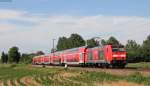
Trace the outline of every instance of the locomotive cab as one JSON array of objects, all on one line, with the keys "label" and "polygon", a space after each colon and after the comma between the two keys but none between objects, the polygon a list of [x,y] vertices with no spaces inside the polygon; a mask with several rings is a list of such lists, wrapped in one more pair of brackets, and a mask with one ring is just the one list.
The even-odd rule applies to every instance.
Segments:
[{"label": "locomotive cab", "polygon": [[126,64],[126,51],[124,47],[125,46],[119,46],[121,45],[117,46],[113,46],[111,47],[112,51],[112,58],[111,62],[112,66],[117,67],[115,66],[119,67],[124,68]]}]

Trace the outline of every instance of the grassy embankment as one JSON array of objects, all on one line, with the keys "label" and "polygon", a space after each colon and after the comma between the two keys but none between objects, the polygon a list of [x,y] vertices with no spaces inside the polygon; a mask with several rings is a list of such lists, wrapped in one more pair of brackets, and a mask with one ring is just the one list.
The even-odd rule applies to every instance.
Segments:
[{"label": "grassy embankment", "polygon": [[133,68],[131,67],[136,68],[150,68],[150,62],[142,62],[138,63],[130,63],[126,66],[129,67],[130,67]]},{"label": "grassy embankment", "polygon": [[[139,86],[136,84],[142,84],[150,86],[150,77],[143,77],[141,74],[137,73],[134,74],[129,76],[118,76],[109,74],[102,72],[93,72],[77,70],[72,70],[68,69],[68,70],[61,68],[37,68],[33,67],[30,65],[1,65],[0,68],[0,86],[106,86],[104,85],[110,86],[111,83],[111,86]],[[125,85],[126,84],[128,85]]]}]

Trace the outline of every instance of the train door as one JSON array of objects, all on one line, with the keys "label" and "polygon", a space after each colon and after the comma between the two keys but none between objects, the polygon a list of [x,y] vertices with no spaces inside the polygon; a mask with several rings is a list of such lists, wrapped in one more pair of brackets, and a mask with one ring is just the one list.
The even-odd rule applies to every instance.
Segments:
[{"label": "train door", "polygon": [[84,53],[82,53],[84,52],[80,53],[80,58],[79,63],[84,63]]},{"label": "train door", "polygon": [[112,59],[112,52],[111,45],[106,45],[104,48],[104,56],[105,62],[106,62],[110,64],[110,62]]},{"label": "train door", "polygon": [[104,61],[104,49],[102,48],[98,50],[98,60],[103,61]]},{"label": "train door", "polygon": [[92,51],[89,51],[88,54],[88,60],[91,61],[92,61],[93,58]]}]

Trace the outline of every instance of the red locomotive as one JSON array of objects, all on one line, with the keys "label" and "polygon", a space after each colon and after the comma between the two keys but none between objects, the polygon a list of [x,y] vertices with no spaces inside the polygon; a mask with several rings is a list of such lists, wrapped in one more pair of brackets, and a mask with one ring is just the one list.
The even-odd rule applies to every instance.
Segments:
[{"label": "red locomotive", "polygon": [[42,64],[59,65],[63,65],[65,64],[70,65],[85,66],[89,66],[106,67],[110,67],[108,66],[117,67],[124,68],[126,64],[126,52],[124,47],[122,46],[118,46],[106,45],[104,46],[100,46],[92,48],[89,48],[85,46],[77,48],[71,49],[66,50],[53,53],[49,54],[50,55],[35,56],[33,59],[33,64]]}]

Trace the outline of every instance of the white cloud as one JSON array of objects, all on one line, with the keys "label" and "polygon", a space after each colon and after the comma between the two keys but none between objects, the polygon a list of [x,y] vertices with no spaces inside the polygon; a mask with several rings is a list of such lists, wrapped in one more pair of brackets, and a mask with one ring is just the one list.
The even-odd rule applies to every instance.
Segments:
[{"label": "white cloud", "polygon": [[[92,16],[80,16],[62,15],[56,16],[58,15],[53,16],[51,15],[47,16],[35,14],[34,15],[30,13],[21,11],[5,10],[7,11],[2,11],[6,13],[2,14],[0,10],[0,19],[2,19],[3,24],[0,24],[0,33],[5,32],[5,34],[0,34],[0,38],[1,42],[0,46],[1,52],[4,48],[5,50],[14,45],[16,45],[20,47],[22,51],[29,52],[29,51],[42,50],[49,51],[52,46],[52,39],[54,38],[58,39],[57,38],[61,36],[68,36],[72,33],[78,33],[80,34],[86,39],[96,36],[100,36],[103,38],[107,38],[111,36],[111,35],[114,36],[123,43],[125,44],[128,39],[133,39],[140,43],[150,34],[150,18],[134,16],[104,16],[100,15]],[[10,22],[9,21],[10,20],[16,20],[34,23],[36,23],[35,25],[31,26],[27,26],[22,24]],[[8,14],[9,12],[9,15],[4,15],[4,14]],[[4,21],[8,20],[8,22],[4,22]]]},{"label": "white cloud", "polygon": [[25,13],[26,12],[22,12],[13,10],[5,10],[1,9],[0,12],[0,19],[14,19],[19,17]]},{"label": "white cloud", "polygon": [[16,28],[14,25],[5,23],[6,24],[0,23],[0,33],[1,33],[13,30],[15,28]]}]

